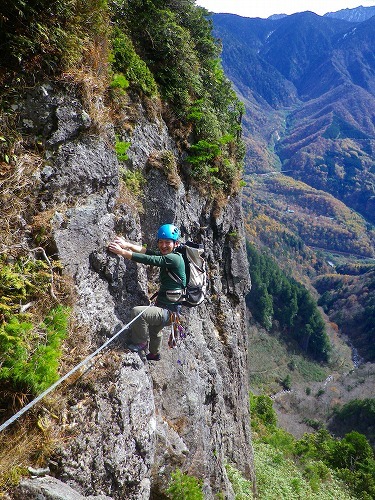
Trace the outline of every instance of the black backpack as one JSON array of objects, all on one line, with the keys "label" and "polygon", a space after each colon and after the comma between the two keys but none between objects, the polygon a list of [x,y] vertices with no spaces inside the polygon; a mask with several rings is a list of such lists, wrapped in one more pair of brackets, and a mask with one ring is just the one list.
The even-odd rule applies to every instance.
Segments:
[{"label": "black backpack", "polygon": [[[175,252],[180,253],[184,259],[187,284],[183,291],[183,294],[177,302],[188,307],[193,307],[199,305],[205,298],[208,286],[207,265],[204,256],[204,248],[202,244],[198,244],[188,241],[175,249]],[[171,271],[167,271],[171,278],[178,283],[182,284],[180,277]]]}]

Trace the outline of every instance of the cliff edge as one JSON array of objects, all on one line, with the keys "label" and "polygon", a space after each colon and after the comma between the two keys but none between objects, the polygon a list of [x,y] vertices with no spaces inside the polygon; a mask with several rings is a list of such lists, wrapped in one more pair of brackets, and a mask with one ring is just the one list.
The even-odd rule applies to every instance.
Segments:
[{"label": "cliff edge", "polygon": [[[85,333],[86,356],[102,344],[130,319],[130,310],[134,305],[147,304],[155,282],[155,272],[107,253],[106,246],[114,234],[121,234],[132,241],[153,246],[156,229],[161,223],[172,222],[181,227],[183,238],[203,243],[209,268],[210,288],[207,300],[196,308],[184,309],[183,323],[188,335],[176,350],[167,347],[168,328],[165,329],[161,362],[144,363],[137,354],[125,352],[122,337],[102,355],[69,391],[65,416],[64,439],[50,464],[52,477],[23,480],[11,498],[99,498],[122,499],[166,498],[165,491],[173,471],[179,469],[202,480],[205,498],[210,499],[221,493],[227,499],[235,498],[226,470],[226,463],[232,464],[248,478],[254,480],[248,397],[248,368],[244,297],[250,285],[246,255],[240,195],[228,198],[221,208],[215,207],[202,190],[176,175],[172,180],[166,169],[156,168],[154,159],[167,154],[178,163],[182,159],[178,148],[159,112],[150,113],[139,98],[128,98],[134,126],[128,132],[128,160],[120,161],[114,150],[115,134],[110,119],[102,130],[94,129],[90,112],[74,87],[47,82],[27,92],[16,106],[23,134],[33,140],[42,135],[45,147],[43,162],[35,176],[40,212],[49,214],[57,257],[63,263],[63,274],[72,278],[76,292],[74,319]],[[122,172],[136,170],[143,174],[143,196],[136,199],[131,191],[124,189],[120,180]],[[106,112],[104,104],[98,101],[98,111]]]}]

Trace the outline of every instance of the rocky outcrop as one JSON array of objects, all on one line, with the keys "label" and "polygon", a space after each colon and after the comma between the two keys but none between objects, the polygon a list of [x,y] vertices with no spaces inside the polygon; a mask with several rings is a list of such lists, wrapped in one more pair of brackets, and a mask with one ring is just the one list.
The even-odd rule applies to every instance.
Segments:
[{"label": "rocky outcrop", "polygon": [[[156,363],[144,363],[137,354],[125,352],[121,340],[103,355],[72,389],[66,426],[67,437],[53,461],[53,478],[34,481],[61,482],[80,498],[142,499],[161,498],[173,471],[179,468],[184,472],[202,479],[205,498],[210,499],[220,492],[227,500],[235,497],[225,469],[226,462],[230,462],[249,478],[253,477],[247,381],[247,347],[244,296],[249,287],[240,198],[231,198],[220,212],[214,214],[211,205],[198,189],[184,184],[178,176],[172,186],[163,170],[150,167],[148,160],[153,155],[168,152],[179,162],[178,151],[161,117],[148,118],[141,102],[130,103],[137,114],[134,126],[125,138],[130,141],[129,158],[121,168],[139,169],[146,181],[141,210],[135,209],[132,194],[119,191],[119,162],[114,151],[115,134],[110,124],[100,133],[94,133],[88,112],[73,91],[44,85],[18,104],[23,130],[30,136],[44,134],[46,163],[41,173],[42,186],[40,200],[42,210],[53,210],[53,238],[65,273],[74,279],[77,295],[74,313],[78,323],[87,329],[89,343],[93,350],[129,321],[131,307],[148,303],[147,297],[154,282],[155,272],[107,253],[106,246],[116,233],[134,241],[153,245],[157,227],[162,223],[173,222],[182,227],[183,237],[204,243],[210,272],[210,292],[206,301],[196,308],[184,310],[183,323],[187,332],[186,340],[176,349],[167,348],[168,329],[165,333],[162,360]],[[51,493],[33,493],[35,482],[23,481],[16,497],[39,498],[61,498]]]}]

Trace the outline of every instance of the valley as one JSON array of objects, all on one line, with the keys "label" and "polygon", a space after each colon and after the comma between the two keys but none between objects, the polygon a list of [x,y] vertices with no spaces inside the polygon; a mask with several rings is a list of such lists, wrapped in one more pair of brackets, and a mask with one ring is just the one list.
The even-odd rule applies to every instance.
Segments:
[{"label": "valley", "polygon": [[[336,411],[351,402],[373,398],[375,382],[374,330],[375,320],[375,110],[374,7],[351,12],[341,11],[321,17],[309,12],[266,19],[249,19],[227,14],[213,14],[214,33],[223,44],[223,66],[246,110],[243,119],[243,137],[246,147],[243,199],[246,239],[263,255],[271,258],[284,272],[305,286],[317,302],[332,349],[329,363],[317,363],[305,356],[290,339],[274,318],[272,324],[264,318],[265,329],[249,310],[250,385],[255,394],[267,394],[272,397],[280,425],[296,437],[323,428],[331,428],[339,436],[341,431],[334,423]],[[258,299],[265,309],[277,301],[268,287],[266,294]]]}]

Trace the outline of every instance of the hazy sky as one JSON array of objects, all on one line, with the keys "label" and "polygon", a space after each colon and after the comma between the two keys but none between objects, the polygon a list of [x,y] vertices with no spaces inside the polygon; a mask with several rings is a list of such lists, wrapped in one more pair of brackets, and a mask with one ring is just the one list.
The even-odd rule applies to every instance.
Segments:
[{"label": "hazy sky", "polygon": [[273,14],[289,14],[306,11],[311,11],[317,14],[322,15],[328,12],[334,12],[346,8],[353,8],[361,5],[366,7],[375,5],[375,0],[281,0],[202,0],[196,0],[196,4],[216,13],[230,13],[237,14],[244,17],[257,17],[266,18]]}]

